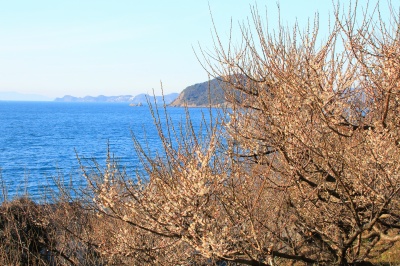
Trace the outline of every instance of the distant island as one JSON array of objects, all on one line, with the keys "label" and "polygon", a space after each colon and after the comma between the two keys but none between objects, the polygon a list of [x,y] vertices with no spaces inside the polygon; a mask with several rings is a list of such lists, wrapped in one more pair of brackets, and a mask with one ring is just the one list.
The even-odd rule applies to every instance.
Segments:
[{"label": "distant island", "polygon": [[110,96],[106,96],[102,95],[96,96],[74,97],[74,96],[67,95],[61,98],[57,98],[53,101],[60,102],[101,102],[118,103],[122,103],[124,102],[129,103],[133,106],[147,105],[147,98],[152,102],[156,101],[156,103],[163,103],[163,96],[164,98],[165,104],[169,104],[177,98],[179,94],[177,93],[172,93],[162,96],[152,96],[148,94],[141,94],[134,96],[130,95]]}]

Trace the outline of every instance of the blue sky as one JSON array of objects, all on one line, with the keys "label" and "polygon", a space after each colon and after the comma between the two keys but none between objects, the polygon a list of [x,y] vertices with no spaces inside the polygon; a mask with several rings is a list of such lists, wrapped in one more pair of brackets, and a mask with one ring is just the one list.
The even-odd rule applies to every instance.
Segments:
[{"label": "blue sky", "polygon": [[[257,4],[261,14],[264,15],[267,6],[270,26],[276,25],[278,14],[275,0],[157,0],[63,0],[0,0],[0,92],[13,91],[26,94],[41,94],[52,98],[67,95],[82,96],[113,95],[150,93],[154,87],[156,94],[160,94],[160,81],[162,81],[165,93],[180,92],[187,86],[207,80],[207,75],[198,62],[191,46],[198,50],[198,43],[207,50],[212,48],[210,6],[219,34],[226,40],[232,18],[234,39],[239,39],[238,21],[244,21],[250,14],[250,5]],[[316,11],[320,12],[321,29],[326,28],[328,15],[333,10],[331,0],[280,0],[281,20],[291,25],[297,17],[301,25],[305,25],[308,17],[313,17]]]}]

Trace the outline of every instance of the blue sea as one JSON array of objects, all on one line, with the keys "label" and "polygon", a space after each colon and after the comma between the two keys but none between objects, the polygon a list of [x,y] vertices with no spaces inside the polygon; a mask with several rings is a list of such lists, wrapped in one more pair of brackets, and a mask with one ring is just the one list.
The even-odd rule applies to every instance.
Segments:
[{"label": "blue sea", "polygon": [[[140,168],[140,163],[135,152],[132,139],[132,134],[154,154],[161,149],[161,143],[148,106],[132,107],[125,103],[75,103],[53,102],[0,102],[0,173],[9,198],[26,193],[34,199],[40,196],[44,189],[56,189],[53,179],[62,179],[71,181],[74,186],[84,186],[82,175],[77,157],[81,159],[82,163],[89,165],[93,158],[104,167],[108,147],[121,166],[125,167],[128,173],[133,174],[136,169]],[[177,128],[179,123],[185,121],[185,108],[167,108],[167,113]],[[208,110],[194,108],[189,110],[195,129],[200,130],[203,116],[207,117]],[[158,111],[164,118],[164,112],[162,108]]]}]

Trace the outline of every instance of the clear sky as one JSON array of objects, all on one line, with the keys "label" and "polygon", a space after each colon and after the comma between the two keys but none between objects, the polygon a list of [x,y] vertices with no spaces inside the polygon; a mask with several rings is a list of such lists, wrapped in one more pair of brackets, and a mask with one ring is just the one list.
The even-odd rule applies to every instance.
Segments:
[{"label": "clear sky", "polygon": [[[191,46],[198,50],[198,43],[205,49],[212,48],[210,6],[218,31],[222,37],[227,37],[232,17],[234,36],[239,37],[237,24],[250,15],[250,5],[257,4],[261,14],[265,14],[265,7],[268,7],[268,20],[272,26],[278,21],[276,0],[109,0],[0,0],[0,92],[14,91],[26,94],[38,94],[54,98],[68,94],[73,96],[122,95],[128,94],[151,93],[153,87],[158,95],[162,80],[165,93],[180,92],[187,86],[208,80],[207,75],[198,62]],[[280,0],[281,12],[281,20],[290,24],[297,18],[302,26],[318,10],[320,14],[321,29],[326,28],[328,15],[333,9],[331,0]],[[360,0],[361,4],[366,1]]]}]

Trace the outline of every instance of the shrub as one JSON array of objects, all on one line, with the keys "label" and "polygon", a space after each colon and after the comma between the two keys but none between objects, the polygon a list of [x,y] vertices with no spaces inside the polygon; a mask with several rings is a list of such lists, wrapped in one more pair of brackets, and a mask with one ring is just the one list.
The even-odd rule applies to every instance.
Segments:
[{"label": "shrub", "polygon": [[162,131],[160,118],[155,115],[165,154],[162,158],[151,158],[137,145],[149,178],[133,182],[110,161],[106,170],[93,174],[85,173],[95,195],[92,207],[100,214],[115,220],[124,225],[114,229],[111,245],[101,245],[103,253],[144,256],[149,263],[174,264],[220,261],[251,265],[272,265],[297,261],[316,264],[342,265],[360,263],[378,255],[399,241],[400,218],[399,139],[399,100],[400,64],[399,15],[391,9],[391,23],[384,24],[377,7],[378,20],[364,12],[361,23],[356,24],[357,8],[351,9],[347,16],[342,16],[336,6],[334,24],[326,41],[318,45],[318,23],[301,33],[296,24],[292,32],[280,26],[275,35],[264,28],[256,10],[252,12],[255,32],[247,25],[242,25],[242,46],[222,45],[217,34],[215,54],[206,59],[208,71],[224,81],[225,96],[230,103],[218,125],[209,128],[209,137],[200,141],[195,134],[178,133],[174,128]]}]

